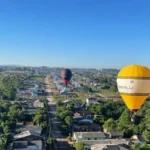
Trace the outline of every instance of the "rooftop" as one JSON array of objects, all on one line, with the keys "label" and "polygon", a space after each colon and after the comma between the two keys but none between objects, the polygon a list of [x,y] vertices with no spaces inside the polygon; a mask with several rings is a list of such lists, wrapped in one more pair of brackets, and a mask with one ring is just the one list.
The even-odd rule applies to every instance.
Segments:
[{"label": "rooftop", "polygon": [[41,150],[42,148],[42,141],[40,140],[36,140],[34,141],[29,141],[31,142],[23,141],[14,141],[13,144],[13,148],[17,150],[25,149],[28,150],[32,150],[30,149],[35,150]]},{"label": "rooftop", "polygon": [[27,137],[33,135],[39,137],[41,137],[39,133],[29,130],[22,132],[18,134],[14,135],[14,138],[15,140]]},{"label": "rooftop", "polygon": [[88,138],[88,137],[91,138],[95,138],[104,137],[105,138],[106,137],[104,133],[102,132],[74,132],[74,133],[78,138],[80,136]]}]

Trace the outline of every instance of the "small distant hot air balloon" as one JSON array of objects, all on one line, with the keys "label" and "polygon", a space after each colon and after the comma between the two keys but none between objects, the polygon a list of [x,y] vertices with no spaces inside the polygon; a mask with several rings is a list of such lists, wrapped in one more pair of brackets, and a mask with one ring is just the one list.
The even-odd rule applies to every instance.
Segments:
[{"label": "small distant hot air balloon", "polygon": [[147,98],[150,93],[150,71],[147,67],[140,65],[129,65],[120,70],[120,71],[118,74],[117,80],[117,84],[118,90],[127,107],[128,107],[132,114],[132,118],[131,121],[134,121],[134,118],[138,109],[140,109],[140,108]]},{"label": "small distant hot air balloon", "polygon": [[67,86],[72,76],[72,72],[68,69],[63,70],[61,72],[61,76],[63,83]]}]

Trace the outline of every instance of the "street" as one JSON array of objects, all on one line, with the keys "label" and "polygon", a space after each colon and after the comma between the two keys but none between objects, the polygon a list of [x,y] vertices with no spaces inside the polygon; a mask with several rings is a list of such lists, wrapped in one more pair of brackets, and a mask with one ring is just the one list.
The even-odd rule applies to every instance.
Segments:
[{"label": "street", "polygon": [[69,145],[71,144],[69,144],[67,139],[62,135],[60,130],[59,125],[61,122],[60,123],[56,116],[56,102],[53,101],[52,96],[50,93],[52,92],[50,87],[49,80],[49,76],[46,76],[45,81],[45,92],[47,93],[46,95],[49,102],[48,105],[49,103],[49,111],[50,121],[52,122],[51,131],[52,137],[56,138],[57,142],[57,146],[58,150],[74,150],[74,148]]}]

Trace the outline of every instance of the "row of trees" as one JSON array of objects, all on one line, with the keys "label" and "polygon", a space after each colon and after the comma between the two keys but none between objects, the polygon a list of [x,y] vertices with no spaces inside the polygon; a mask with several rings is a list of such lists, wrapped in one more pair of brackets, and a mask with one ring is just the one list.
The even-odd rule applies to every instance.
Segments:
[{"label": "row of trees", "polygon": [[73,118],[72,120],[74,109],[72,104],[71,104],[66,107],[62,104],[60,103],[58,103],[56,107],[56,116],[60,119],[62,123],[61,126],[64,131],[65,134],[68,135],[69,135],[70,132],[71,134],[71,127],[73,122]]},{"label": "row of trees", "polygon": [[43,108],[38,108],[35,112],[33,118],[33,122],[38,125],[42,127],[43,130],[49,128],[50,124],[49,119],[49,114],[48,110],[49,112],[48,102],[46,98],[44,97],[39,97],[39,100],[44,103],[45,107]]},{"label": "row of trees", "polygon": [[138,111],[136,119],[134,124],[131,121],[131,116],[130,111],[126,108],[125,104],[121,101],[116,102],[110,101],[101,105],[103,104],[94,104],[92,105],[87,109],[96,115],[102,115],[95,118],[95,121],[104,127],[108,131],[114,130],[118,131],[122,131],[124,132],[124,136],[129,138],[134,134],[141,134],[148,140],[150,140],[150,112],[149,107],[150,109],[150,103],[149,101],[145,102],[145,103],[139,111]]},{"label": "row of trees", "polygon": [[103,84],[102,90],[103,89],[108,89],[114,92],[117,92],[117,85],[115,77],[111,76],[113,77],[103,77],[99,79],[99,82]]},{"label": "row of trees", "polygon": [[17,91],[21,86],[23,82],[21,78],[22,77],[16,76],[11,76],[13,77],[9,76],[4,76],[0,77],[0,94],[2,99],[13,100],[16,98],[16,93]]},{"label": "row of trees", "polygon": [[[108,76],[103,77],[95,76],[89,76],[89,78],[91,81],[92,82],[96,82],[98,84],[102,85],[101,89],[105,89],[110,90],[114,92],[117,92],[117,85],[115,76],[111,76],[107,77]],[[85,85],[87,86],[84,85],[84,88],[82,88],[83,91],[88,92],[93,92],[93,89],[89,86]],[[88,84],[89,81],[86,81],[86,79],[80,79],[80,82],[83,83]],[[98,90],[97,88],[96,90]]]},{"label": "row of trees", "polygon": [[23,121],[25,118],[22,108],[18,103],[14,103],[13,105],[9,102],[8,101],[0,100],[0,131],[2,134],[0,137],[0,148],[6,149],[13,140],[13,137],[11,133],[13,133],[17,132],[16,129],[16,123],[19,121]]},{"label": "row of trees", "polygon": [[35,113],[33,118],[33,122],[38,125],[42,127],[43,129],[48,127],[49,126],[48,121],[49,120],[48,111],[44,108],[38,108]]}]

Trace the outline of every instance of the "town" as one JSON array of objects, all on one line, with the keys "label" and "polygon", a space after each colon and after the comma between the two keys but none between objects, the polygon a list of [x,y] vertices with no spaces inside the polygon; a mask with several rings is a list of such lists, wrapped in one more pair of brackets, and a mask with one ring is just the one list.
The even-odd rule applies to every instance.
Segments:
[{"label": "town", "polygon": [[130,111],[128,110],[118,92],[116,80],[119,70],[115,69],[85,69],[71,68],[73,75],[72,74],[71,84],[66,87],[63,83],[61,77],[61,70],[64,68],[36,67],[12,66],[0,66],[0,146],[0,150],[131,150],[135,150],[150,149],[150,104],[149,97],[137,113],[137,117],[134,123],[130,120]]}]

